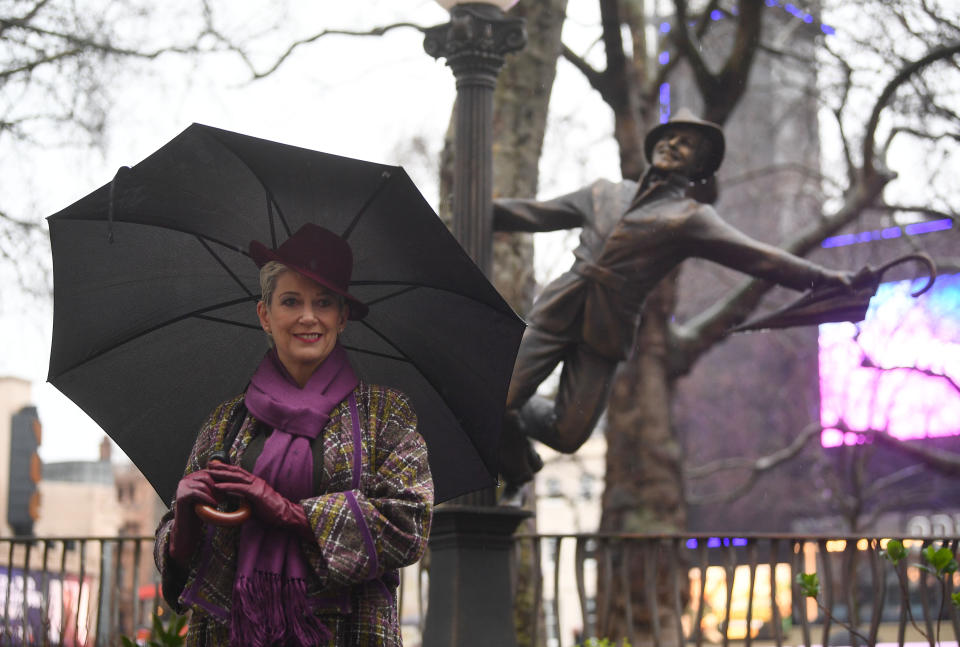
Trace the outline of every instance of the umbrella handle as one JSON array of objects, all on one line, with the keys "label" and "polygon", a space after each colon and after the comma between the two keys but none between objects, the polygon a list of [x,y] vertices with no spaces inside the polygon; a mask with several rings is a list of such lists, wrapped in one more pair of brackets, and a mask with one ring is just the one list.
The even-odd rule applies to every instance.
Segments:
[{"label": "umbrella handle", "polygon": [[[233,511],[221,511],[212,506],[200,503],[196,504],[194,510],[198,517],[203,521],[213,525],[222,526],[234,526],[242,524],[249,519],[251,512],[249,504],[245,501],[240,501],[237,505],[237,509]],[[208,462],[226,462],[226,455],[222,452],[215,452],[211,457]]]},{"label": "umbrella handle", "polygon": [[915,253],[902,256],[887,263],[875,271],[878,281],[882,279],[883,273],[895,266],[908,261],[916,261],[927,267],[928,272],[927,283],[918,290],[911,293],[911,297],[918,297],[930,289],[933,285],[937,276],[936,266],[931,257],[924,253]]},{"label": "umbrella handle", "polygon": [[206,504],[196,504],[195,508],[195,512],[200,519],[205,522],[213,525],[222,526],[234,526],[242,524],[250,518],[250,506],[245,502],[240,502],[236,510],[228,512],[219,510]]}]

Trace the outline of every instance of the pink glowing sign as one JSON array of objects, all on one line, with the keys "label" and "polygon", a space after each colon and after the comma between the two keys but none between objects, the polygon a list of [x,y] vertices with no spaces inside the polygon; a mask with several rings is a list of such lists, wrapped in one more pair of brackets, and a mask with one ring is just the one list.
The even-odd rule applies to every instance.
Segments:
[{"label": "pink glowing sign", "polygon": [[960,274],[939,276],[933,289],[915,300],[909,292],[916,287],[909,281],[882,284],[871,302],[865,321],[859,324],[841,323],[821,325],[819,331],[819,362],[822,434],[822,446],[829,447],[858,442],[858,435],[844,433],[832,427],[842,420],[848,429],[884,431],[900,439],[922,438],[960,435]]}]

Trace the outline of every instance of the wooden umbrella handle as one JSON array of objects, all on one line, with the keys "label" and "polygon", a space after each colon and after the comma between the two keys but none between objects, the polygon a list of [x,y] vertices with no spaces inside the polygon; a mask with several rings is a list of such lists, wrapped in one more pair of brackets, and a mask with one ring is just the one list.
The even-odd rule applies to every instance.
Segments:
[{"label": "wooden umbrella handle", "polygon": [[234,526],[242,524],[250,518],[250,506],[245,502],[241,502],[235,511],[220,511],[213,507],[206,504],[196,504],[195,511],[198,517],[202,520],[208,523],[219,526]]},{"label": "wooden umbrella handle", "polygon": [[[210,505],[199,503],[195,505],[195,512],[201,520],[210,524],[220,526],[234,526],[242,524],[249,519],[251,512],[249,504],[242,500],[237,503],[237,509],[232,511],[221,511]],[[214,462],[226,462],[226,455],[222,452],[215,452],[207,463]]]}]

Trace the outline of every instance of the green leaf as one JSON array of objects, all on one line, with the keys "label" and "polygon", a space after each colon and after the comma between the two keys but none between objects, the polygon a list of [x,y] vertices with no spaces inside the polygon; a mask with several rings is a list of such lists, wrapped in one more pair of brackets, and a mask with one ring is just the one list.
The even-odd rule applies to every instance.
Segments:
[{"label": "green leaf", "polygon": [[891,539],[887,542],[885,550],[882,553],[883,557],[890,561],[895,566],[907,556],[907,552],[901,540]]},{"label": "green leaf", "polygon": [[820,587],[818,575],[815,573],[799,573],[796,578],[796,581],[800,587],[802,594],[806,597],[816,598],[819,594],[819,587]]},{"label": "green leaf", "polygon": [[134,641],[129,638],[125,636],[121,636],[121,639],[123,647],[137,647],[137,645]]},{"label": "green leaf", "polygon": [[951,596],[951,601],[954,607],[956,607],[960,608],[960,592],[954,592]]},{"label": "green leaf", "polygon": [[950,565],[956,563],[953,553],[948,547],[944,546],[937,549],[932,543],[922,551],[923,558],[931,565],[938,576],[947,573],[951,573],[956,570],[956,566]]}]

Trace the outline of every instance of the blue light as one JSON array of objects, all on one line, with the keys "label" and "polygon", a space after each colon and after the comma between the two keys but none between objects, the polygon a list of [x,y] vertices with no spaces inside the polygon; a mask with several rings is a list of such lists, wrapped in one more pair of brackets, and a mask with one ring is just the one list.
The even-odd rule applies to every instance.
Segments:
[{"label": "blue light", "polygon": [[670,56],[669,52],[664,51],[659,54],[658,60],[661,65],[666,65],[670,60]]},{"label": "blue light", "polygon": [[714,9],[711,13],[710,16],[712,20],[717,21],[723,18],[724,16],[723,12],[718,9]]},{"label": "blue light", "polygon": [[664,22],[660,24],[660,32],[665,34],[670,32],[671,28],[671,26],[669,22]]},{"label": "blue light", "polygon": [[779,3],[778,0],[765,0],[766,6],[771,7],[778,6]]},{"label": "blue light", "polygon": [[810,14],[806,14],[802,17],[804,22],[809,24],[813,22],[813,18]]},{"label": "blue light", "polygon": [[839,247],[853,244],[856,242],[855,235],[851,234],[844,234],[836,236],[830,237],[824,239],[821,245],[825,248]]},{"label": "blue light", "polygon": [[908,225],[903,229],[907,235],[915,235],[951,229],[953,224],[951,219],[941,219],[939,220],[923,222]]},{"label": "blue light", "polygon": [[659,95],[660,109],[659,113],[660,123],[665,123],[669,121],[671,110],[670,83],[662,83],[659,89]]},{"label": "blue light", "polygon": [[712,537],[708,539],[707,544],[708,548],[713,548],[718,547],[722,544],[720,538]]},{"label": "blue light", "polygon": [[802,13],[795,5],[791,4],[787,4],[784,8],[789,13],[796,17],[802,17]]},{"label": "blue light", "polygon": [[827,248],[839,247],[878,240],[897,238],[903,233],[910,235],[917,235],[953,229],[953,221],[949,218],[911,224],[902,228],[896,227],[889,227],[885,229],[838,235],[824,239],[820,246]]},{"label": "blue light", "polygon": [[686,541],[686,547],[689,549],[693,549],[697,548],[698,544],[697,539],[695,538],[691,538]]},{"label": "blue light", "polygon": [[743,538],[734,538],[732,541],[733,546],[746,546],[748,543],[747,539]]},{"label": "blue light", "polygon": [[821,25],[821,30],[824,34],[829,35],[835,35],[837,31],[833,28],[829,26],[824,24],[825,25]]}]

